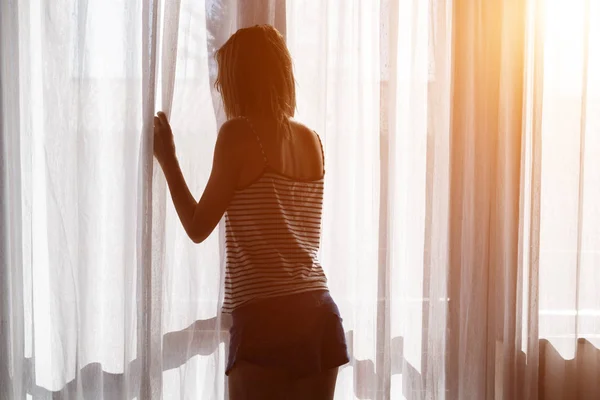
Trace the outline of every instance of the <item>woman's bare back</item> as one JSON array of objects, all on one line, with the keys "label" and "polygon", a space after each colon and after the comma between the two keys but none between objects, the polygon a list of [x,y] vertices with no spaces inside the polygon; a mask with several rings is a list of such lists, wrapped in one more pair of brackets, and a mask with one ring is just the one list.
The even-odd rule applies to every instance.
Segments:
[{"label": "woman's bare back", "polygon": [[290,122],[291,132],[290,137],[277,131],[276,125],[270,121],[252,120],[253,133],[249,125],[247,134],[242,136],[248,150],[238,182],[238,188],[243,188],[257,179],[264,172],[265,164],[259,143],[256,139],[255,134],[259,136],[270,170],[297,180],[315,180],[322,177],[324,169],[321,145],[316,133],[304,125],[296,122]]}]

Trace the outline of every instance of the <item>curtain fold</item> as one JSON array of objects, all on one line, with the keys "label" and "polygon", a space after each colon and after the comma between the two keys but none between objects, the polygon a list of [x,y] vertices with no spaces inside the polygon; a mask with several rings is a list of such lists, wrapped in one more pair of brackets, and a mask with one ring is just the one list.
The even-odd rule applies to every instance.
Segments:
[{"label": "curtain fold", "polygon": [[[25,310],[25,294],[23,290],[23,276],[20,272],[24,266],[22,260],[22,222],[18,217],[21,213],[21,202],[19,196],[21,189],[21,181],[16,172],[21,162],[20,151],[20,137],[16,135],[7,135],[8,132],[19,132],[21,124],[18,111],[21,103],[19,88],[21,60],[18,42],[10,39],[18,36],[19,26],[19,4],[15,2],[3,2],[0,6],[0,57],[10,57],[12,62],[0,62],[0,225],[2,230],[0,242],[0,339],[0,398],[22,398],[26,390],[26,379],[31,379],[25,360],[25,343],[27,339],[24,321],[24,311],[16,312],[12,310]],[[15,156],[8,157],[9,153]]]},{"label": "curtain fold", "polygon": [[158,39],[160,32],[159,0],[143,1],[142,8],[142,131],[140,155],[141,167],[138,183],[138,208],[141,212],[141,217],[138,221],[138,254],[137,274],[140,296],[138,303],[140,319],[138,327],[138,351],[141,367],[139,398],[152,400],[162,398],[162,268],[162,258],[164,253],[161,234],[164,230],[158,224],[160,215],[154,216],[155,205],[159,200],[165,201],[165,195],[155,201],[152,183],[160,172],[158,168],[154,169],[156,163],[153,156],[153,118],[155,114],[157,77],[158,73]]},{"label": "curtain fold", "polygon": [[457,0],[454,4],[454,49],[451,151],[450,261],[449,270],[450,282],[449,357],[447,367],[450,398],[465,399],[496,398],[521,398],[518,392],[538,383],[518,381],[523,365],[519,366],[521,331],[521,304],[516,300],[520,274],[518,260],[521,133],[522,129],[523,85],[525,44],[526,3],[519,1],[486,2]]}]

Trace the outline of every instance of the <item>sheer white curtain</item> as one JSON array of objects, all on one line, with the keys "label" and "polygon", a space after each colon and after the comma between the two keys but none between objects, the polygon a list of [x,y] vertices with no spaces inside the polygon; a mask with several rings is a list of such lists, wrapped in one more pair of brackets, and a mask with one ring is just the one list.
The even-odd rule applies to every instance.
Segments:
[{"label": "sheer white curtain", "polygon": [[293,58],[298,86],[298,119],[318,131],[324,142],[327,172],[321,260],[344,319],[351,361],[339,371],[336,399],[397,399],[572,398],[593,398],[598,393],[600,284],[599,171],[596,155],[600,149],[600,6],[593,0],[501,0],[377,0],[264,0],[118,0],[0,2],[0,151],[0,224],[1,285],[0,398],[147,399],[227,399],[225,372],[228,321],[219,314],[223,269],[221,227],[202,245],[193,245],[181,228],[150,150],[151,115],[160,108],[170,115],[181,165],[193,193],[199,197],[208,178],[217,129],[225,117],[215,88],[214,52],[238,27],[270,22],[285,34]]},{"label": "sheer white curtain", "polygon": [[447,301],[447,259],[450,75],[451,36],[451,1],[392,1],[370,2],[288,1],[288,44],[293,55],[298,86],[298,117],[316,129],[323,136],[327,166],[322,256],[333,296],[340,305],[353,363],[341,370],[337,387],[339,398],[444,398],[444,349]]},{"label": "sheer white curtain", "polygon": [[3,227],[3,342],[8,343],[1,362],[8,367],[2,381],[5,398],[50,398],[53,391],[59,391],[67,398],[77,398],[88,392],[99,398],[142,397],[150,390],[148,360],[155,357],[147,339],[150,327],[146,318],[149,292],[150,228],[151,123],[154,107],[155,54],[157,5],[151,2],[38,1],[1,3],[2,30],[2,57],[3,171],[3,217],[9,220]]},{"label": "sheer white curtain", "polygon": [[[352,2],[272,1],[252,4],[232,1],[181,2],[119,2],[3,3],[3,17],[14,20],[12,38],[18,38],[16,49],[3,48],[4,54],[16,55],[9,73],[21,72],[15,90],[20,100],[3,106],[20,124],[3,128],[4,137],[17,140],[9,150],[9,183],[17,182],[23,187],[9,190],[8,210],[18,215],[7,236],[24,242],[7,242],[11,295],[6,309],[13,314],[8,320],[9,384],[12,398],[27,393],[44,399],[57,390],[66,397],[182,398],[192,396],[217,399],[226,396],[223,374],[227,323],[218,316],[222,268],[219,230],[200,246],[193,246],[179,225],[159,171],[150,169],[148,149],[142,146],[148,136],[147,121],[155,106],[170,113],[181,164],[193,192],[199,195],[208,176],[217,126],[224,116],[211,85],[215,74],[212,52],[238,27],[269,21],[286,33],[298,76],[299,118],[317,130],[324,139],[327,162],[327,188],[322,255],[332,291],[344,315],[352,362],[340,372],[337,398],[397,398],[407,386],[413,393],[421,390],[423,326],[422,294],[428,291],[423,282],[423,262],[426,203],[425,185],[428,165],[440,172],[432,186],[439,194],[433,213],[444,228],[446,194],[450,41],[449,4],[433,2]],[[434,140],[442,146],[437,160],[427,156],[429,109],[444,113]],[[429,375],[429,383],[443,390],[442,369]],[[443,233],[434,250],[439,260],[445,259]],[[438,300],[440,321],[444,320],[445,301],[443,292]],[[445,292],[443,271],[434,288]],[[440,353],[432,352],[432,366],[439,365]],[[436,346],[443,346],[443,335],[437,331]],[[428,96],[433,81],[438,89]]]},{"label": "sheer white curtain", "polygon": [[584,399],[600,397],[600,310],[600,151],[600,3],[593,0],[579,0],[568,2],[544,0],[531,3],[529,12],[528,83],[527,91],[528,111],[524,136],[523,183],[526,212],[524,256],[534,279],[535,287],[524,287],[524,291],[539,290],[538,304],[532,311],[539,313],[539,325],[536,329],[540,339],[540,397],[551,399],[575,398]]}]

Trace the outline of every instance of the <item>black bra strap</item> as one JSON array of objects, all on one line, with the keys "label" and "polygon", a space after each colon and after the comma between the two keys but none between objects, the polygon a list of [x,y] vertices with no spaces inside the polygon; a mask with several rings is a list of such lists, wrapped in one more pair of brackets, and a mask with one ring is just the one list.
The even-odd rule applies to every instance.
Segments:
[{"label": "black bra strap", "polygon": [[247,122],[251,130],[254,134],[258,143],[263,157],[265,167],[266,166],[268,166],[268,160],[265,153],[262,143],[258,134],[255,130],[253,125],[249,118],[248,118],[244,116],[242,118]]}]

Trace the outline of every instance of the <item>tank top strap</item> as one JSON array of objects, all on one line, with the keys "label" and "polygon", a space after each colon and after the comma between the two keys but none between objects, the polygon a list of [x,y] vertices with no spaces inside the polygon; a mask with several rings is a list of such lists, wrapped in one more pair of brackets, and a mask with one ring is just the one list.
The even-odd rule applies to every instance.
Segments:
[{"label": "tank top strap", "polygon": [[325,173],[325,156],[324,151],[323,144],[319,135],[316,131],[314,131],[312,132],[316,135],[320,145],[321,154],[322,158],[323,172],[323,176]]},{"label": "tank top strap", "polygon": [[265,167],[269,166],[267,157],[263,146],[259,136],[257,132],[254,128],[254,126],[251,121],[248,117],[242,116],[242,118],[246,121],[255,137],[260,148],[264,163]]}]

